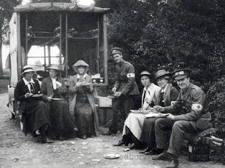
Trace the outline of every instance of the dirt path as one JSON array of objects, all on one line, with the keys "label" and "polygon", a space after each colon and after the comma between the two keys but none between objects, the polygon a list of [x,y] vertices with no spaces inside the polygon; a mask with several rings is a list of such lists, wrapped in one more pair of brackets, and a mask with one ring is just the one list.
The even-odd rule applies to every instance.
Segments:
[{"label": "dirt path", "polygon": [[[34,139],[30,136],[25,136],[20,130],[18,120],[10,120],[10,113],[7,108],[6,105],[8,98],[6,93],[0,95],[0,144],[0,168],[74,168],[129,168],[133,167],[138,168],[145,168],[149,167],[154,168],[162,168],[168,163],[163,161],[153,161],[151,156],[140,155],[138,150],[134,150],[127,152],[123,152],[124,147],[113,147],[112,144],[117,142],[120,138],[121,134],[114,136],[105,136],[101,135],[98,137],[82,140],[77,138],[63,141],[55,141],[51,144],[42,144],[36,143]],[[219,168],[225,167],[221,164],[212,162],[188,162],[186,156],[182,156],[180,159],[180,168]],[[110,154],[115,153],[120,155],[120,158],[111,160],[103,158],[105,154]],[[103,127],[101,131],[106,131]]]}]

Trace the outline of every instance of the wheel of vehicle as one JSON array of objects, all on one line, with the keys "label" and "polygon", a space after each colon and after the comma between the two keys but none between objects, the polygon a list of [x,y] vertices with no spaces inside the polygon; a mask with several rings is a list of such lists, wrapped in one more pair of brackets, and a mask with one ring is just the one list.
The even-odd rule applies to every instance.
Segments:
[{"label": "wheel of vehicle", "polygon": [[11,118],[14,119],[15,119],[15,114],[11,113]]}]

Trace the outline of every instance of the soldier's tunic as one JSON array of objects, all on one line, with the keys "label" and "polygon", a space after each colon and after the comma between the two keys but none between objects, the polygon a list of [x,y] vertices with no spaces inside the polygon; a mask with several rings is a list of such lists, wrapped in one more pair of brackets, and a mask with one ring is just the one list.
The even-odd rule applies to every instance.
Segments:
[{"label": "soldier's tunic", "polygon": [[[117,131],[118,117],[119,112],[121,112],[124,118],[125,116],[125,119],[128,115],[131,109],[135,109],[134,104],[133,97],[134,95],[138,95],[140,94],[136,83],[135,80],[135,69],[133,66],[133,65],[126,61],[122,60],[121,62],[116,65],[116,74],[117,72],[116,81],[114,87],[116,88],[116,92],[121,92],[121,96],[117,98],[113,99],[112,105],[113,113],[113,121],[111,127],[110,125],[110,130],[114,132]],[[121,110],[119,109],[124,108]]]},{"label": "soldier's tunic", "polygon": [[[208,112],[206,114],[203,108],[205,101],[206,96],[202,89],[195,85],[190,83],[188,87],[183,90],[181,89],[175,104],[172,106],[165,107],[165,112],[170,113],[174,113],[176,119],[172,120],[165,118],[156,120],[155,124],[155,128],[157,148],[162,149],[168,149],[168,153],[170,153],[179,156],[182,143],[184,136],[185,138],[185,133],[196,133],[201,131],[210,127],[211,124],[207,122],[200,122],[204,119],[208,118],[207,121],[209,121],[211,117]],[[169,140],[168,138],[168,133],[172,130],[171,135]],[[169,147],[167,146],[169,141]]]}]

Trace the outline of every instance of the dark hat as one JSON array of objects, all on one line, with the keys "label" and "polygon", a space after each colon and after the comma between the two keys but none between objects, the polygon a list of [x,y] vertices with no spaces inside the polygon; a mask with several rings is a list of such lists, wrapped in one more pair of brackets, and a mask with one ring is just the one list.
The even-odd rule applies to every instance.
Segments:
[{"label": "dark hat", "polygon": [[175,80],[179,80],[189,76],[191,71],[190,69],[178,69],[172,72],[173,77]]},{"label": "dark hat", "polygon": [[161,77],[164,77],[170,79],[170,74],[171,76],[170,72],[169,72],[165,70],[158,70],[155,74],[155,80],[156,80]]},{"label": "dark hat", "polygon": [[59,65],[51,65],[46,68],[49,70],[57,70],[58,71],[62,70],[61,66]]},{"label": "dark hat", "polygon": [[118,47],[115,47],[110,50],[110,55],[113,56],[115,54],[123,54],[123,49]]},{"label": "dark hat", "polygon": [[23,75],[28,72],[34,72],[33,68],[31,66],[27,65],[23,67],[22,71],[22,75]]},{"label": "dark hat", "polygon": [[140,77],[145,76],[149,77],[150,79],[151,77],[151,73],[150,73],[147,71],[142,71],[140,75]]}]

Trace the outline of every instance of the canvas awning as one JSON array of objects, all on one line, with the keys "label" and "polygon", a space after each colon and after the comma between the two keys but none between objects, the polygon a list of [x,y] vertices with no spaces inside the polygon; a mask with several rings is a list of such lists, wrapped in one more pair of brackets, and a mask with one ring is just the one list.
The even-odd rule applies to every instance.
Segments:
[{"label": "canvas awning", "polygon": [[49,3],[34,3],[26,5],[21,5],[14,7],[14,11],[17,12],[30,12],[35,11],[33,12],[44,11],[56,11],[54,12],[60,11],[76,12],[99,13],[107,13],[111,10],[108,8],[103,8],[92,6],[80,5],[76,5],[72,3],[64,3],[54,2],[53,4]]}]

